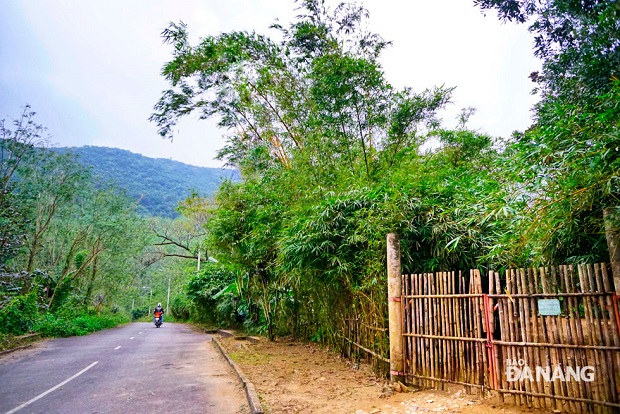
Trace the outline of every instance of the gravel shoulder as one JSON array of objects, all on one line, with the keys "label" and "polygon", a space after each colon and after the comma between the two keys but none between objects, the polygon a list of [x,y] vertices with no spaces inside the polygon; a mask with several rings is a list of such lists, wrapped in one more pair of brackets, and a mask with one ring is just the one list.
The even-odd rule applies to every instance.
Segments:
[{"label": "gravel shoulder", "polygon": [[495,396],[481,398],[476,395],[467,395],[461,386],[451,386],[445,391],[425,390],[403,393],[393,391],[384,380],[377,378],[368,366],[354,367],[349,361],[318,345],[281,340],[271,342],[264,340],[254,343],[222,337],[221,342],[231,357],[254,384],[266,414],[314,413],[325,414],[349,413],[354,414],[371,414],[382,413],[399,414],[431,412],[472,414],[483,412],[513,414],[545,412],[501,404]]}]

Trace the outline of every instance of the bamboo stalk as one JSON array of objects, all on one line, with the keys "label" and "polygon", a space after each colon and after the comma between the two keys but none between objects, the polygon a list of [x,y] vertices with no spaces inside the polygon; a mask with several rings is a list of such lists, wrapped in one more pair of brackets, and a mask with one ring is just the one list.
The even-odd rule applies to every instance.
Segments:
[{"label": "bamboo stalk", "polygon": [[[426,366],[424,375],[428,377],[432,377],[432,358],[430,354],[430,339],[424,339],[424,343],[426,360]],[[424,301],[424,333],[428,335],[432,332],[430,332],[430,315],[429,317],[430,309],[430,298],[427,297]],[[430,290],[428,285],[428,281],[427,274],[423,274],[423,285],[424,293],[430,294]],[[431,388],[433,384],[431,381],[427,381],[426,386],[427,388]]]},{"label": "bamboo stalk", "polygon": [[[611,401],[614,397],[615,381],[614,374],[611,368],[613,365],[610,353],[606,351],[601,351],[601,358],[604,371],[605,381],[601,381],[605,392],[606,401]],[[609,326],[608,321],[605,316],[605,305],[603,297],[597,297],[598,301],[595,300],[596,308],[596,314],[597,324],[599,332],[598,336],[599,342],[608,345],[611,343],[610,339]],[[590,286],[594,290],[599,291],[603,291],[603,285],[601,279],[600,266],[596,265],[588,265],[588,271],[594,283],[591,282]]]},{"label": "bamboo stalk", "polygon": [[[608,401],[618,401],[618,396],[617,391],[618,387],[616,374],[620,366],[616,365],[616,359],[614,353],[609,351],[603,351],[603,358],[606,368],[608,381],[604,381],[607,386]],[[604,340],[607,345],[613,345],[615,344],[613,331],[617,329],[613,322],[612,316],[614,312],[609,312],[607,305],[607,300],[608,296],[599,298],[599,308],[601,316],[603,335],[604,333]],[[596,289],[600,291],[605,291],[605,285],[604,280],[607,276],[604,271],[606,264],[595,264],[594,268],[596,284]]]},{"label": "bamboo stalk", "polygon": [[[595,380],[599,394],[599,398],[606,401],[610,400],[607,394],[607,387],[605,383],[606,381],[601,380],[601,373],[603,378],[608,378],[605,363],[604,355],[597,351],[595,357],[598,363],[597,372],[599,374]],[[591,325],[589,325],[594,343],[600,344],[602,340],[602,336],[600,330],[600,320],[597,305],[596,298],[591,298],[588,301],[589,308],[591,313]],[[591,265],[583,265],[581,266],[584,277],[587,281],[589,291],[593,291],[595,289]],[[596,407],[596,411],[601,412],[600,407]]]},{"label": "bamboo stalk", "polygon": [[[568,297],[566,301],[567,315],[566,325],[567,337],[568,342],[573,345],[578,343],[576,335],[576,323],[573,310],[576,306],[575,303],[576,299],[573,297]],[[565,267],[561,266],[558,269],[558,275],[562,292],[569,292],[571,289],[566,276],[567,273]],[[578,348],[570,349],[570,354],[573,364],[577,366],[580,364],[582,350]],[[580,384],[572,383],[572,396],[581,398],[585,396],[582,385]],[[582,403],[573,401],[568,404],[572,404],[571,409],[575,412],[580,412],[588,408]]]},{"label": "bamboo stalk", "polygon": [[[515,342],[516,335],[515,331],[516,327],[513,316],[514,314],[514,299],[510,298],[506,302],[506,312],[508,319],[508,330],[507,330],[510,342]],[[516,292],[513,288],[513,269],[508,269],[506,275],[506,291],[509,293]],[[520,358],[517,352],[517,348],[511,345],[509,348],[511,362],[516,361]],[[522,405],[522,395],[514,393],[513,395],[515,400],[515,404]],[[518,384],[515,382],[509,382],[509,389],[517,390]]]},{"label": "bamboo stalk", "polygon": [[[409,338],[407,344],[407,351],[410,356],[410,367],[404,372],[414,373],[416,369],[417,363],[417,358],[415,350],[415,338]],[[410,315],[410,321],[408,326],[406,332],[412,332],[415,322],[415,318],[414,299],[410,299],[407,301]],[[409,276],[408,293],[412,292],[414,288],[414,283],[415,279],[413,274]]]},{"label": "bamboo stalk", "polygon": [[[521,337],[524,342],[531,342],[531,339],[528,316],[529,307],[527,298],[519,298],[518,302],[519,312],[519,323],[521,330]],[[516,282],[517,286],[517,292],[520,294],[524,294],[525,277],[525,273],[524,269],[518,269]],[[530,347],[525,347],[523,350],[524,355],[528,365],[533,364],[534,359]],[[527,381],[523,381],[524,383],[525,389],[528,393],[537,392],[537,387],[533,382],[528,379]],[[534,399],[530,396],[526,395],[527,405],[531,408],[534,404]]]},{"label": "bamboo stalk", "polygon": [[[462,343],[466,350],[466,357],[465,378],[467,383],[472,384],[473,382],[473,371],[475,362],[474,351],[474,347],[471,346],[471,341]],[[463,305],[465,312],[463,312],[463,317],[464,337],[472,338],[472,329],[471,301],[467,300],[463,300]],[[468,291],[465,277],[460,271],[460,287],[462,292]],[[467,387],[467,392],[471,394],[472,387]]]},{"label": "bamboo stalk", "polygon": [[[575,344],[585,344],[584,338],[583,338],[581,318],[579,311],[579,298],[573,297],[574,298],[568,297],[571,308],[569,313],[574,329]],[[576,291],[578,290],[574,281],[574,276],[571,270],[568,266],[560,266],[560,270],[564,277],[567,292]],[[583,366],[587,364],[587,350],[584,349],[574,350],[575,354],[575,364],[578,365]],[[580,398],[588,399],[591,395],[589,388],[586,384],[577,384],[578,394],[576,395]],[[581,401],[580,405],[581,411],[587,411],[590,407]]]},{"label": "bamboo stalk", "polygon": [[[529,342],[538,343],[537,308],[534,298],[524,299],[525,314],[527,315],[526,326],[526,337],[529,337]],[[522,274],[522,288],[524,292],[530,293],[534,293],[533,278],[534,280],[533,272],[534,273],[533,269],[527,269]],[[529,354],[535,366],[540,366],[541,362],[540,353],[540,348],[529,348]],[[544,384],[534,380],[532,389],[540,393],[544,392]],[[538,397],[534,397],[533,402],[534,408],[545,408],[545,402]]]},{"label": "bamboo stalk", "polygon": [[[438,377],[437,368],[438,370],[437,341],[433,338],[429,338],[430,344],[430,352],[432,361],[431,366],[431,377],[436,378]],[[434,334],[437,326],[434,322],[438,320],[436,307],[437,303],[436,298],[429,299],[430,303],[429,328],[431,333]],[[429,281],[428,285],[429,289],[429,293],[432,295],[436,294],[435,290],[434,277],[434,273],[428,273]],[[432,383],[433,388],[436,388],[436,383],[434,380]]]},{"label": "bamboo stalk", "polygon": [[[504,365],[508,355],[505,351],[506,347],[494,343],[497,348],[496,356],[498,360],[496,365],[497,369],[497,376],[499,383],[499,389],[507,389],[507,383],[505,375]],[[499,319],[500,329],[500,340],[504,337],[506,331],[504,309],[504,305],[502,300],[497,300]],[[495,280],[495,286],[497,293],[501,292],[501,282],[499,273],[495,272],[494,274]],[[499,394],[499,396],[501,402],[505,401],[503,392]]]},{"label": "bamboo stalk", "polygon": [[[439,343],[441,344],[440,350],[442,357],[440,366],[442,370],[441,378],[449,379],[449,370],[448,363],[449,359],[447,345],[449,341],[443,340]],[[442,336],[446,336],[447,332],[446,326],[447,314],[446,309],[445,298],[439,299],[441,323],[440,324],[440,332]],[[445,294],[443,283],[443,279],[444,273],[439,271],[436,276],[437,285],[438,287],[437,291],[441,294]],[[441,383],[442,391],[444,388],[444,383]]]},{"label": "bamboo stalk", "polygon": [[[470,303],[472,306],[472,321],[473,334],[475,338],[482,338],[481,332],[479,330],[479,309],[477,301],[473,298]],[[479,367],[481,363],[481,357],[477,344],[472,346],[475,357],[474,362],[475,363],[474,370],[473,380],[475,384],[480,384],[479,371]],[[470,270],[470,293],[478,293],[477,288],[476,270]]]},{"label": "bamboo stalk", "polygon": [[352,345],[362,350],[380,360],[389,364],[389,359],[384,357],[369,349],[355,342],[348,338],[344,339],[349,342]]},{"label": "bamboo stalk", "polygon": [[[457,368],[455,371],[456,378],[454,379],[458,381],[463,381],[461,374],[463,367],[463,363],[464,357],[462,345],[460,341],[455,341],[457,360]],[[453,308],[453,312],[455,324],[455,331],[454,336],[462,336],[461,332],[460,305],[460,299],[455,296],[453,298],[454,304]],[[458,280],[455,272],[452,272],[452,284],[453,292],[455,295],[458,294]]]},{"label": "bamboo stalk", "polygon": [[[445,349],[445,340],[438,340],[437,343],[438,363],[438,378],[445,378],[445,370],[446,372],[445,361],[446,356]],[[435,320],[440,322],[437,327],[436,331],[442,335],[444,334],[445,325],[443,322],[445,319],[445,314],[443,311],[443,302],[444,298],[438,299],[436,300],[437,304],[438,319]],[[434,281],[435,283],[435,291],[440,294],[440,288],[441,284],[440,279],[440,273],[435,273]],[[442,390],[444,390],[446,384],[442,382],[439,384]]]},{"label": "bamboo stalk", "polygon": [[[558,338],[557,343],[563,343],[567,337],[565,333],[563,317],[560,315],[553,317],[557,328],[556,334]],[[571,365],[570,361],[571,361],[569,350],[568,348],[560,347],[561,348],[556,348],[559,356],[559,362],[561,365],[566,367]],[[565,381],[561,383],[562,389],[562,395],[569,396],[573,394],[576,384],[573,383],[575,382]],[[556,291],[561,291],[561,284],[558,277],[558,269],[554,267],[551,270],[551,278]],[[573,412],[570,401],[569,404],[569,409]]]},{"label": "bamboo stalk", "polygon": [[[404,342],[404,354],[405,360],[403,365],[405,373],[411,371],[412,356],[411,351],[411,338],[407,338]],[[404,312],[405,310],[407,318],[405,325],[403,329],[403,333],[409,332],[413,317],[411,303],[412,299],[404,299],[400,298],[405,306]],[[405,280],[403,284],[404,291],[403,295],[411,292],[411,276],[406,274]]]},{"label": "bamboo stalk", "polygon": [[[455,367],[454,362],[455,356],[453,348],[454,341],[450,340],[445,342],[447,347],[446,351],[447,353],[447,362],[446,364],[448,371],[447,379],[454,380],[454,371]],[[452,303],[450,299],[445,299],[445,303],[446,327],[445,334],[448,336],[453,336],[452,313],[451,311],[452,307]],[[442,272],[442,289],[444,294],[450,294],[448,282],[449,274],[448,272]]]},{"label": "bamboo stalk", "polygon": [[[613,340],[613,344],[617,346],[620,345],[620,333],[618,329],[618,321],[616,318],[616,314],[614,310],[613,298],[608,294],[605,298],[606,309],[609,315],[610,324],[609,329],[611,332],[611,337]],[[620,394],[620,353],[617,352],[612,360],[615,385],[615,394],[616,398],[613,400],[617,401]],[[602,263],[601,269],[604,292],[612,292],[609,275],[607,271],[607,266]]]},{"label": "bamboo stalk", "polygon": [[[415,338],[415,346],[416,364],[411,374],[415,374],[421,371],[423,365],[423,361],[421,358],[421,338]],[[412,333],[416,333],[419,332],[421,322],[420,311],[420,299],[414,297],[414,312],[415,318],[413,326]],[[413,292],[418,293],[420,292],[420,285],[419,274],[414,274],[414,288]],[[416,385],[421,385],[420,381],[416,377]]]},{"label": "bamboo stalk", "polygon": [[[587,340],[588,344],[595,344],[595,336],[592,329],[593,319],[590,303],[585,297],[583,303],[586,322],[588,328],[584,336]],[[582,292],[588,291],[589,287],[587,277],[584,273],[585,272],[583,266],[578,266],[577,270]],[[598,355],[596,352],[590,351],[588,359],[588,365],[594,364],[596,371],[600,373],[600,364],[598,359]],[[595,383],[591,383],[592,400],[598,400],[602,397],[599,384]]]},{"label": "bamboo stalk", "polygon": [[[538,313],[534,310],[534,316],[536,323],[536,328],[538,337],[537,342],[538,344],[547,342],[547,334],[543,316],[539,318]],[[537,293],[542,293],[542,283],[541,279],[545,273],[543,268],[538,269],[532,269],[533,287],[530,291]],[[537,347],[539,352],[540,366],[550,366],[551,364],[549,348],[541,347]],[[552,398],[547,398],[542,400],[543,408],[552,408],[556,405]],[[551,394],[552,388],[550,382],[546,381],[543,384],[544,394]]]}]

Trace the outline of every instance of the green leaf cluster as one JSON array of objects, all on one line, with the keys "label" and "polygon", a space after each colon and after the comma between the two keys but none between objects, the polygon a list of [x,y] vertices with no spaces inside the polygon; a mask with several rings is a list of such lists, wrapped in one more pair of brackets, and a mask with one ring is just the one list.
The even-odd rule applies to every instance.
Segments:
[{"label": "green leaf cluster", "polygon": [[[417,92],[408,87],[397,89],[386,80],[379,57],[389,43],[366,29],[367,11],[359,5],[342,3],[332,9],[322,0],[301,0],[299,16],[287,27],[275,23],[280,42],[255,33],[232,32],[204,38],[192,45],[185,24],[172,24],[164,33],[164,41],[173,46],[172,60],[161,70],[171,87],[163,92],[152,116],[163,136],[170,137],[177,119],[196,112],[203,118],[217,117],[228,132],[228,142],[219,155],[242,172],[242,182],[224,182],[215,197],[216,206],[206,224],[206,247],[222,264],[236,271],[239,296],[262,313],[250,319],[270,335],[283,333],[339,343],[346,319],[354,315],[375,326],[385,325],[385,234],[396,231],[401,237],[404,273],[607,260],[601,209],[617,206],[620,88],[617,80],[619,23],[617,2],[477,0],[476,4],[484,9],[497,9],[503,19],[532,22],[530,29],[536,36],[535,52],[543,61],[543,72],[530,75],[543,97],[535,109],[535,125],[502,141],[467,127],[473,108],[464,109],[455,128],[445,128],[440,112],[450,103],[452,88],[441,86]],[[208,287],[209,280],[195,281]]]}]

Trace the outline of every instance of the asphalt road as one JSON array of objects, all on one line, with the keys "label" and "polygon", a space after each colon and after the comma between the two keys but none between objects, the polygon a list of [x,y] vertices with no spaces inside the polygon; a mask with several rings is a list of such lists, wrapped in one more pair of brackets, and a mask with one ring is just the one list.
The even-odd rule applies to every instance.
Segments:
[{"label": "asphalt road", "polygon": [[232,371],[215,348],[208,335],[195,331],[183,324],[166,323],[158,330],[150,323],[134,323],[123,327],[98,332],[87,336],[49,340],[36,344],[33,348],[14,352],[0,357],[0,414],[27,413],[65,414],[126,413],[233,414],[250,412],[243,391]]}]

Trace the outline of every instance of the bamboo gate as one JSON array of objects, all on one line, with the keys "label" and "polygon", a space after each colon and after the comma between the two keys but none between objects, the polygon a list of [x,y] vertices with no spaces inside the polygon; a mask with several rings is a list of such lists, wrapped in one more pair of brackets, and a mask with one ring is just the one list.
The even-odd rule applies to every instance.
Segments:
[{"label": "bamboo gate", "polygon": [[620,411],[620,317],[611,275],[606,264],[548,267],[534,269],[508,269],[504,276],[491,270],[485,282],[478,270],[471,270],[468,275],[461,272],[444,272],[402,275],[400,299],[402,314],[402,372],[395,358],[391,358],[391,378],[402,376],[407,382],[426,387],[444,387],[445,383],[462,384],[469,390],[493,390],[499,393],[501,399],[515,404],[574,413],[581,412],[608,413]]}]

